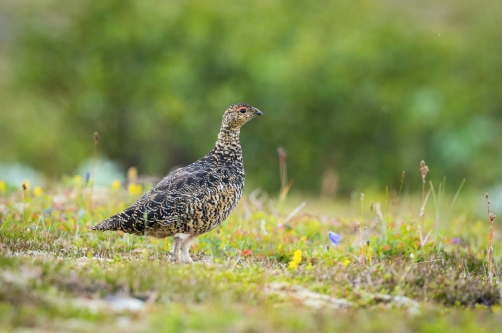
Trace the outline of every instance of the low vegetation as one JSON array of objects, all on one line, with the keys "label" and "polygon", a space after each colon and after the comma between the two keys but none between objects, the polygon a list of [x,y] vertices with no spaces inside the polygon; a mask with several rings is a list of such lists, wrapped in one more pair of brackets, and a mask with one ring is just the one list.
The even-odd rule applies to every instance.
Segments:
[{"label": "low vegetation", "polygon": [[[169,259],[170,240],[133,236],[119,232],[97,233],[88,231],[90,227],[106,217],[123,209],[138,196],[138,184],[124,188],[115,183],[111,188],[93,188],[78,176],[67,180],[47,193],[41,188],[30,188],[28,183],[19,190],[0,187],[0,332],[29,328],[39,330],[87,332],[93,330],[116,332],[120,331],[259,332],[341,331],[346,332],[497,332],[501,320],[500,247],[490,251],[490,218],[481,221],[451,212],[457,198],[448,198],[442,190],[444,183],[437,187],[425,183],[423,194],[416,201],[398,192],[380,197],[361,194],[353,204],[359,206],[356,213],[341,209],[338,217],[304,213],[308,208],[291,204],[291,199],[273,201],[257,190],[244,198],[237,209],[221,227],[201,236],[192,248],[195,265],[175,265]],[[495,231],[492,244],[497,244],[499,236]]]}]

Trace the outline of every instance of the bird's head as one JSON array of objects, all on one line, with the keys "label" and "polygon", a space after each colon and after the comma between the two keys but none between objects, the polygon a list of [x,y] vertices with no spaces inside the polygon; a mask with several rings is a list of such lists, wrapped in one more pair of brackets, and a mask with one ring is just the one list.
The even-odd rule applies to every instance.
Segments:
[{"label": "bird's head", "polygon": [[222,127],[230,130],[237,130],[243,125],[250,120],[258,116],[263,114],[261,111],[247,104],[243,103],[238,103],[232,105],[227,108],[223,116]]}]

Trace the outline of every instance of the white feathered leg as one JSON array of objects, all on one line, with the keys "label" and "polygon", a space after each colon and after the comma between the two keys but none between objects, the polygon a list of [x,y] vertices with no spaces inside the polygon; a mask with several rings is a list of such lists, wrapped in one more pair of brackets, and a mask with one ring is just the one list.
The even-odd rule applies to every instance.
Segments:
[{"label": "white feathered leg", "polygon": [[180,263],[181,261],[181,257],[180,250],[183,239],[176,234],[173,238],[173,243],[171,249],[171,250],[169,253],[170,256],[172,261],[176,263]]},{"label": "white feathered leg", "polygon": [[182,259],[184,263],[193,263],[193,261],[189,253],[190,246],[192,242],[197,236],[187,235],[189,236],[182,240],[180,252],[181,250],[181,259]]}]

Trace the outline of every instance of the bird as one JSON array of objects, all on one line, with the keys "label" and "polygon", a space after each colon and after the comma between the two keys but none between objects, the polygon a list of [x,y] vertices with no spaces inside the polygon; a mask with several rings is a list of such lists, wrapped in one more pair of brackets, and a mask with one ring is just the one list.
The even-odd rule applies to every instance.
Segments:
[{"label": "bird", "polygon": [[108,218],[90,229],[96,231],[122,231],[126,233],[163,238],[173,236],[173,243],[169,254],[174,262],[194,263],[189,253],[190,244],[200,235],[208,232],[220,225],[236,207],[243,194],[245,178],[243,158],[239,137],[241,127],[246,123],[254,118],[263,114],[260,110],[245,103],[237,103],[229,106],[224,112],[221,126],[215,146],[208,154],[189,165],[171,172],[130,206],[121,212]]}]

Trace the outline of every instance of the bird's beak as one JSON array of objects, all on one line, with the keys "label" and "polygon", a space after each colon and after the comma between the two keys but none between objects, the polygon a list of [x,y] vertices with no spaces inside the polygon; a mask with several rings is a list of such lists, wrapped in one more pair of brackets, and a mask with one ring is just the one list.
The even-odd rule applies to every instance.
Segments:
[{"label": "bird's beak", "polygon": [[256,109],[256,110],[255,114],[258,115],[263,115],[263,113],[259,110]]}]

